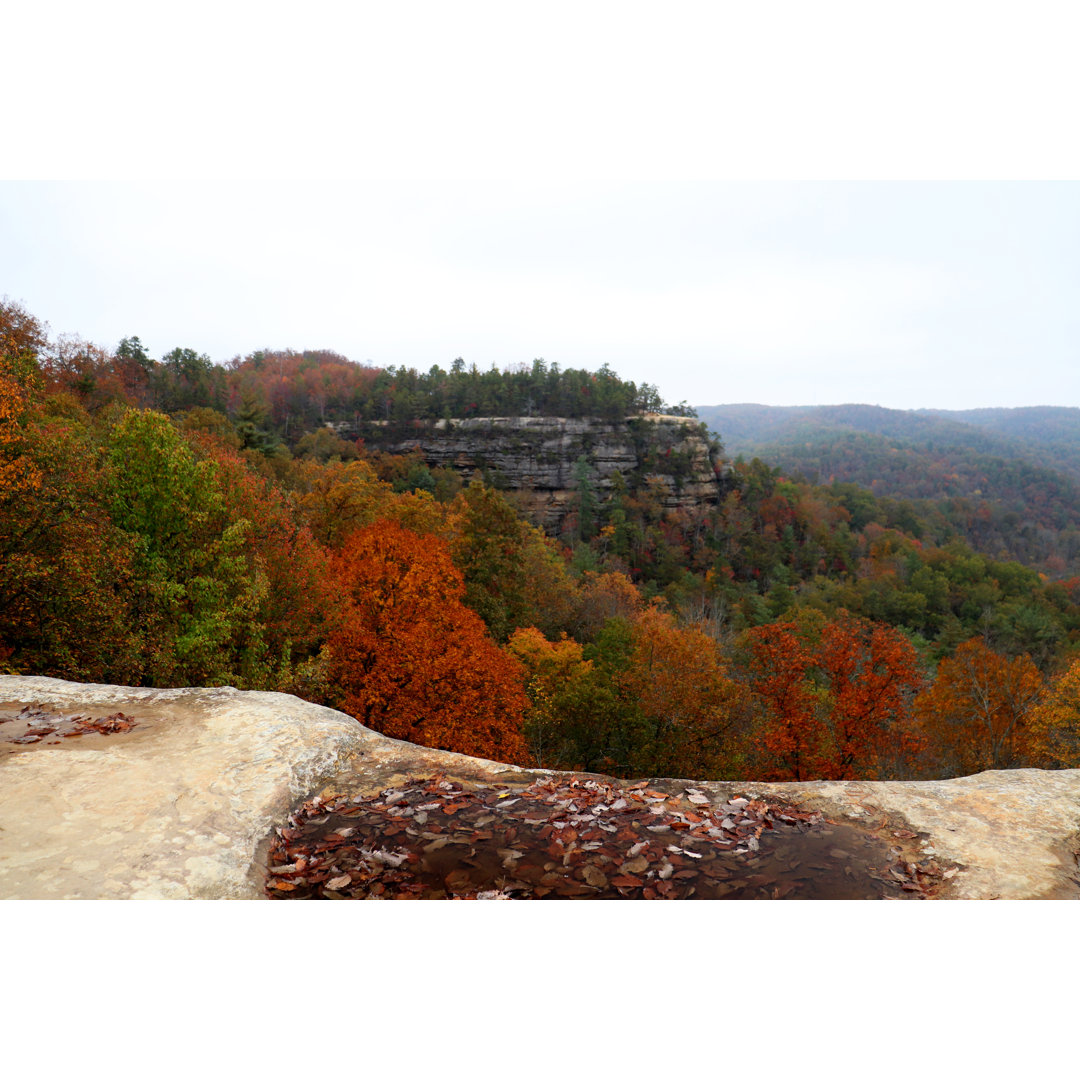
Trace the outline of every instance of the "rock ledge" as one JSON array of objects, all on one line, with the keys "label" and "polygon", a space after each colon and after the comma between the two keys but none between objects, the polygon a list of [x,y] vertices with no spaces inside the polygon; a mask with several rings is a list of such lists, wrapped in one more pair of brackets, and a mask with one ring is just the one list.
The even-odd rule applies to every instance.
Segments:
[{"label": "rock ledge", "polygon": [[[73,683],[39,677],[0,676],[0,898],[262,898],[266,856],[272,832],[300,802],[316,794],[375,793],[408,777],[442,774],[472,781],[527,784],[545,773],[427,749],[379,736],[343,714],[287,695],[221,688],[160,690]],[[1080,898],[1080,771],[1017,770],[932,782],[699,783],[695,787],[720,801],[739,795],[777,797],[871,831],[885,827],[911,833],[911,855],[933,854],[962,868],[938,895],[955,898]],[[57,714],[98,718],[121,712],[136,722],[129,730],[61,737],[61,730],[29,742],[13,742],[28,726],[17,715],[26,704]],[[656,780],[656,787],[683,790],[686,781]]]}]

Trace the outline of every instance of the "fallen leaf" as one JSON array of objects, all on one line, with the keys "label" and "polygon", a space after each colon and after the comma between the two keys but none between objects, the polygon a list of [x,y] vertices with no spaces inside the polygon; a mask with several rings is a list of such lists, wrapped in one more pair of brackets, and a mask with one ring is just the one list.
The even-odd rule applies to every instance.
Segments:
[{"label": "fallen leaf", "polygon": [[605,888],[608,884],[608,877],[598,868],[590,864],[585,866],[583,873],[583,879],[588,885],[600,888]]}]

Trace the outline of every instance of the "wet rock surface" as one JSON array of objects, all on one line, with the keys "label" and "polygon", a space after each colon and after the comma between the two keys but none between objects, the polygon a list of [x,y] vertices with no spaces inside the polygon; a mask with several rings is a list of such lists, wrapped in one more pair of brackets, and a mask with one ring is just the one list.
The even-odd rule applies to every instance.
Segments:
[{"label": "wet rock surface", "polygon": [[947,781],[772,784],[653,779],[637,783],[588,774],[535,771],[420,747],[379,736],[343,714],[282,694],[238,691],[229,687],[163,690],[73,683],[38,677],[0,678],[0,898],[265,898],[271,878],[273,895],[382,895],[645,897],[780,897],[1080,898],[1080,770],[991,772]]},{"label": "wet rock surface", "polygon": [[963,870],[950,884],[949,897],[968,899],[1080,899],[1080,770],[1022,770],[993,771],[939,781],[826,781],[783,784],[750,784],[746,786],[762,799],[774,792],[864,829],[879,830],[900,822],[916,833],[919,852],[963,865]]},{"label": "wet rock surface", "polygon": [[0,742],[17,746],[45,742],[51,745],[59,745],[61,739],[80,737],[86,735],[109,735],[127,732],[137,726],[137,720],[120,712],[102,717],[85,716],[52,712],[35,706],[26,705],[14,713],[0,709],[0,725],[11,725],[0,727]]},{"label": "wet rock surface", "polygon": [[310,800],[295,812],[271,844],[266,891],[272,899],[837,899],[926,898],[958,872],[926,857],[917,864],[900,857],[905,849],[859,829],[826,821],[821,813],[739,796],[714,801],[700,787],[688,787],[677,797],[654,789],[645,781],[623,787],[596,779],[552,777],[523,786],[466,784],[439,776],[409,781],[371,796]]}]

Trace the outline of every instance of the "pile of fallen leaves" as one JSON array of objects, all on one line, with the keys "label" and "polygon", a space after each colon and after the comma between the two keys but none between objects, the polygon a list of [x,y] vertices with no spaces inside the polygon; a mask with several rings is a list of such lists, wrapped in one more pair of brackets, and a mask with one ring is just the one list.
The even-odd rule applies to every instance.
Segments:
[{"label": "pile of fallen leaves", "polygon": [[[436,775],[358,799],[312,800],[298,809],[271,842],[266,891],[273,898],[457,898],[638,898],[647,899],[778,898],[819,895],[823,898],[870,898],[885,895],[890,888],[921,896],[930,891],[932,873],[910,873],[900,861],[889,867],[890,853],[878,838],[852,833],[882,865],[876,873],[859,872],[862,860],[840,843],[838,827],[817,813],[740,797],[716,804],[697,787],[674,796],[652,789],[647,781],[622,787],[595,780],[544,779],[524,788],[464,785]],[[786,833],[787,845],[775,840]]]},{"label": "pile of fallen leaves", "polygon": [[68,715],[49,712],[37,706],[26,705],[15,716],[0,716],[0,723],[15,723],[15,727],[4,740],[15,744],[31,744],[43,741],[59,743],[60,738],[71,738],[93,733],[107,735],[130,731],[137,723],[135,719],[120,712],[101,718],[78,715]]}]

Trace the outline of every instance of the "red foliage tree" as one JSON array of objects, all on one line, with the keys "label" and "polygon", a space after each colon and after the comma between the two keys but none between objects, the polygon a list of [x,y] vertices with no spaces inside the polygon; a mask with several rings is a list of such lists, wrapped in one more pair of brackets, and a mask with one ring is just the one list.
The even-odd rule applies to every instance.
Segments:
[{"label": "red foliage tree", "polygon": [[921,744],[911,729],[909,715],[911,699],[922,684],[917,655],[907,639],[893,628],[841,613],[815,634],[793,622],[772,624],[748,630],[745,638],[750,686],[758,705],[761,766],[766,779],[787,780],[873,778],[885,772],[895,775],[910,766]]},{"label": "red foliage tree", "polygon": [[465,588],[461,573],[453,565],[446,544],[432,536],[420,536],[390,521],[380,521],[354,534],[334,561],[335,575],[345,594],[344,617],[329,638],[331,654],[330,677],[340,690],[342,706],[364,724],[387,735],[436,748],[513,763],[524,762],[526,752],[521,726],[528,701],[524,691],[524,670],[520,663],[497,648],[487,635],[482,620],[462,604]]},{"label": "red foliage tree", "polygon": [[823,762],[825,777],[841,779],[868,778],[879,775],[885,767],[894,773],[910,764],[922,744],[909,725],[909,712],[913,695],[923,684],[916,652],[907,639],[891,627],[842,613],[824,627],[815,659],[829,689],[830,719],[829,761]]},{"label": "red foliage tree", "polygon": [[766,771],[764,778],[772,780],[803,780],[814,776],[824,737],[824,727],[807,673],[812,661],[812,656],[799,637],[797,624],[791,623],[775,623],[749,630],[744,640],[748,651],[747,673],[760,716],[759,738]]}]

